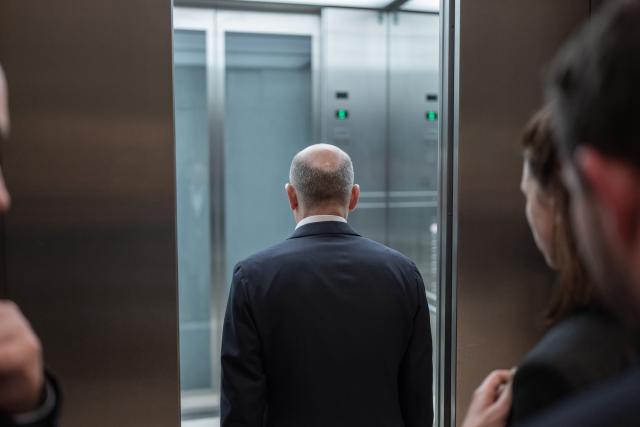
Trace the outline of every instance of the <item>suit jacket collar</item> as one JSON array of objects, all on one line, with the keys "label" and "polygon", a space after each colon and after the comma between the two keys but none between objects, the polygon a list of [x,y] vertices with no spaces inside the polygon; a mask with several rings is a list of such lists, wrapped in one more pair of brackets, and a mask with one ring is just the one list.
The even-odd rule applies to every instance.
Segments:
[{"label": "suit jacket collar", "polygon": [[324,235],[337,234],[361,236],[353,230],[349,224],[336,221],[325,221],[323,222],[311,223],[302,226],[295,230],[289,239],[297,238],[315,235]]}]

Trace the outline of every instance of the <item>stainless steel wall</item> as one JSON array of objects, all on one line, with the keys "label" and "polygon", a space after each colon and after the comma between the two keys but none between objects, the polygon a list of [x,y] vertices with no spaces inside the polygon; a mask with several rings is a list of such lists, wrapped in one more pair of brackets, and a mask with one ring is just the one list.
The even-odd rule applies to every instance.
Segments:
[{"label": "stainless steel wall", "polygon": [[[437,123],[439,62],[438,58],[439,18],[435,14],[323,8],[322,13],[321,97],[322,139],[345,149],[353,158],[357,181],[362,189],[359,207],[350,217],[352,224],[367,236],[394,247],[414,259],[432,287],[436,275],[430,251],[431,240],[438,231],[431,231],[431,225],[437,222],[438,129]],[[340,120],[335,113],[344,108],[349,114],[345,120]],[[437,115],[433,121],[426,119],[429,110]]]},{"label": "stainless steel wall", "polygon": [[542,314],[553,278],[535,247],[524,217],[524,202],[519,190],[521,167],[519,140],[522,128],[530,116],[542,103],[542,70],[562,42],[589,14],[589,0],[517,2],[506,0],[456,0],[458,45],[456,49],[457,71],[457,176],[457,249],[454,272],[457,276],[457,320],[456,387],[457,423],[461,422],[473,390],[491,369],[513,367],[542,333]]},{"label": "stainless steel wall", "polygon": [[[355,227],[370,238],[383,242],[387,241],[386,223],[387,215],[384,192],[387,187],[387,103],[387,69],[388,57],[387,28],[388,14],[376,11],[323,8],[321,18],[322,49],[321,54],[321,137],[323,141],[339,146],[349,153],[355,165],[356,181],[361,185],[363,194],[358,209],[348,218]],[[350,116],[341,122],[335,115],[338,109],[347,109]],[[337,97],[339,93],[346,94],[346,98]]]},{"label": "stainless steel wall", "polygon": [[15,202],[5,221],[3,272],[7,294],[21,305],[43,342],[46,362],[60,377],[65,391],[63,426],[72,427],[179,426],[175,228],[174,163],[171,68],[171,2],[142,0],[84,1],[61,0],[53,2],[0,1],[0,59],[6,70],[10,86],[13,130],[10,141],[2,147],[4,171]]}]

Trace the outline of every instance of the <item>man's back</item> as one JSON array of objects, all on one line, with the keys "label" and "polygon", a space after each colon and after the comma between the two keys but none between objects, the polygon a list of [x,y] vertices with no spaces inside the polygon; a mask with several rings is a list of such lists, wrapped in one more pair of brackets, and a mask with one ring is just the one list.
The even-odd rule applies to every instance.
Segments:
[{"label": "man's back", "polygon": [[346,224],[338,222],[321,222],[304,225],[288,240],[251,257],[236,266],[225,322],[222,353],[223,376],[222,423],[223,427],[264,425],[281,427],[344,426],[389,426],[430,426],[432,422],[432,354],[428,310],[423,282],[414,264],[399,253],[359,236]]}]

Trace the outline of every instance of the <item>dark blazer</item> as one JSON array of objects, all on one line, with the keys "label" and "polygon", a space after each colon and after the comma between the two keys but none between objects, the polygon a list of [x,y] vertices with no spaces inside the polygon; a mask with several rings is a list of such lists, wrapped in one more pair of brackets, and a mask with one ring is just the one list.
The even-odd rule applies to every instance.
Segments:
[{"label": "dark blazer", "polygon": [[415,265],[400,253],[358,235],[346,223],[322,222],[303,225],[287,240],[238,263],[235,268],[224,324],[222,348],[221,426],[226,427],[253,426],[286,427],[427,427],[432,425],[432,348],[428,309],[423,281]]},{"label": "dark blazer", "polygon": [[550,411],[546,412],[541,416],[526,424],[526,427],[634,427],[640,426],[640,368],[636,367],[622,374],[615,379],[567,401]]},{"label": "dark blazer", "polygon": [[627,344],[622,329],[616,321],[602,311],[591,309],[582,309],[555,325],[526,356],[518,368],[514,378],[511,423],[519,423],[532,417],[576,394],[607,381],[624,371],[630,364],[630,349]]}]

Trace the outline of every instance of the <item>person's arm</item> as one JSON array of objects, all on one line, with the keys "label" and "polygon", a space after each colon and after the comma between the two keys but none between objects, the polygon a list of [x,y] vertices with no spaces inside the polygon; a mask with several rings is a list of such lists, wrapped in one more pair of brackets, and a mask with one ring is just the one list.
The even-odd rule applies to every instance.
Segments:
[{"label": "person's arm", "polygon": [[424,284],[420,274],[416,269],[415,287],[418,302],[413,319],[412,334],[400,367],[399,378],[399,389],[400,405],[404,422],[406,427],[424,427],[433,425],[433,377],[432,354],[432,343],[429,312]]},{"label": "person's arm", "polygon": [[539,414],[570,395],[572,388],[568,381],[562,376],[560,372],[551,365],[540,363],[532,363],[524,365],[518,369],[515,375],[513,383],[513,401],[510,422],[510,424],[517,424],[534,416]]},{"label": "person's arm", "polygon": [[262,427],[264,422],[264,416],[266,405],[266,379],[261,354],[261,345],[249,302],[245,280],[240,266],[235,267],[224,323],[221,353],[222,373],[221,408],[221,427]]},{"label": "person's arm", "polygon": [[19,309],[13,302],[2,300],[0,304],[0,425],[7,426],[42,427],[52,427],[56,426],[58,409],[60,405],[59,390],[52,376],[45,374],[42,362],[42,353],[40,341]]}]

